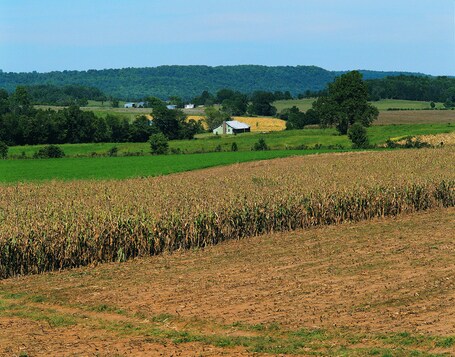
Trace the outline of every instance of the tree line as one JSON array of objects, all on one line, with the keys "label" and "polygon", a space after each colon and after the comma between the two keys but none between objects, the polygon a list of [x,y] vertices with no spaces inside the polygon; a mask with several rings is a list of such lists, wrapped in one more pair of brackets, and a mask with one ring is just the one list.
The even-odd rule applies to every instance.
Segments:
[{"label": "tree line", "polygon": [[381,79],[371,80],[366,81],[369,92],[369,96],[371,100],[390,99],[397,99],[408,100],[441,102],[445,104],[447,108],[455,106],[455,78],[446,77],[410,76],[397,76],[395,77],[389,77]]},{"label": "tree line", "polygon": [[[255,65],[240,65],[236,66],[164,66],[144,68],[133,68],[75,71],[56,71],[45,73],[32,72],[24,73],[0,72],[0,87],[12,92],[19,85],[39,85],[48,84],[56,86],[77,85],[98,88],[109,97],[132,101],[149,96],[155,96],[165,101],[172,96],[179,96],[186,101],[198,95],[205,90],[214,93],[223,88],[228,88],[245,93],[252,93],[256,91],[267,91],[271,89],[284,92],[289,91],[294,97],[307,91],[314,92],[322,90],[338,76],[346,72],[328,71],[322,68],[314,66],[276,66],[272,67]],[[386,72],[362,71],[365,79],[383,78],[389,75],[397,75],[401,73]]]},{"label": "tree line", "polygon": [[58,144],[67,143],[116,142],[146,142],[152,134],[161,133],[170,140],[177,139],[192,139],[196,133],[201,132],[203,129],[200,123],[193,120],[187,121],[184,113],[179,110],[170,110],[162,103],[158,103],[153,109],[153,121],[143,115],[130,122],[128,119],[113,115],[108,115],[100,118],[90,111],[83,111],[76,104],[57,111],[50,109],[43,110],[34,108],[26,87],[18,87],[11,95],[4,90],[0,90],[0,140],[8,145]]},{"label": "tree line", "polygon": [[89,87],[77,85],[71,85],[59,86],[46,84],[44,85],[40,85],[24,86],[28,93],[30,100],[33,104],[51,105],[60,106],[71,106],[69,105],[86,106],[89,100],[99,101],[103,102],[109,99],[107,97],[100,89],[93,87]]}]

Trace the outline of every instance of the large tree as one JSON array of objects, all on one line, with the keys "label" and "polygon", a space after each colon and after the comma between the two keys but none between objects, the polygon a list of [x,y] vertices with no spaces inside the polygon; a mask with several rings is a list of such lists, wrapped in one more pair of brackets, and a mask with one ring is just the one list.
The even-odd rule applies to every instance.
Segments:
[{"label": "large tree", "polygon": [[251,99],[251,104],[248,108],[248,112],[253,115],[272,116],[276,115],[276,108],[271,104],[275,99],[273,93],[262,91],[257,91],[252,94]]},{"label": "large tree", "polygon": [[379,113],[377,108],[368,103],[368,89],[362,78],[362,74],[357,71],[353,71],[340,76],[332,83],[328,87],[327,95],[319,97],[317,101],[313,104],[313,108],[316,112],[320,120],[322,126],[331,126],[335,125],[341,134],[346,134],[350,126],[357,122],[368,128],[377,117]]}]

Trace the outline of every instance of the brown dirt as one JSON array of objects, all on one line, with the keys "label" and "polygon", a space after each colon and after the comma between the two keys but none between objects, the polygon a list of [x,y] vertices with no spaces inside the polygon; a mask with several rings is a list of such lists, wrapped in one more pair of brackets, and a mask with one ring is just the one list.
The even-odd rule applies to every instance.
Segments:
[{"label": "brown dirt", "polygon": [[447,123],[455,123],[455,111],[453,110],[404,110],[400,111],[381,111],[378,118],[373,124],[375,125],[405,124],[424,124]]},{"label": "brown dirt", "polygon": [[[183,331],[186,325],[198,326],[207,333],[236,334],[235,330],[223,333],[218,327],[242,322],[248,324],[278,324],[283,328],[294,330],[302,328],[344,329],[360,333],[375,334],[404,331],[435,336],[455,335],[455,209],[451,208],[381,220],[269,235],[228,242],[209,248],[136,260],[120,264],[109,264],[57,273],[4,280],[0,282],[0,292],[19,293],[46,297],[45,302],[29,304],[68,313],[94,321],[99,314],[108,322],[120,318],[112,312],[87,313],[87,308],[105,304],[122,309],[129,314],[125,321],[141,316],[148,321],[161,314],[171,314],[178,318],[167,327]],[[125,336],[81,322],[69,327],[51,327],[48,323],[4,315],[0,320],[0,355],[11,356],[24,349],[30,355],[175,355],[220,355],[223,351],[231,355],[247,354],[242,347],[225,350],[201,343],[177,344],[170,342],[165,346],[140,335]],[[455,353],[454,345],[444,352]]]}]

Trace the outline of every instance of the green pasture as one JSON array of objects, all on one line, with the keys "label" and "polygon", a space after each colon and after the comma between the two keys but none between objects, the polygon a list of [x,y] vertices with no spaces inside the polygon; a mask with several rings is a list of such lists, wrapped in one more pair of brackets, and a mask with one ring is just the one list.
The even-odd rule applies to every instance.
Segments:
[{"label": "green pasture", "polygon": [[[316,146],[327,149],[338,147],[350,148],[351,144],[347,136],[341,136],[334,128],[326,129],[308,128],[308,129],[263,133],[248,133],[236,135],[215,136],[211,134],[204,134],[198,135],[192,140],[170,141],[170,148],[185,154],[211,152],[216,150],[223,151],[231,151],[231,146],[235,141],[239,151],[249,152],[257,141],[263,138],[271,150],[282,150],[307,147],[312,149]],[[447,133],[455,131],[455,124],[413,124],[373,126],[367,129],[370,143],[376,145],[384,144],[389,139],[397,140],[409,136]],[[67,156],[90,156],[105,155],[114,146],[118,148],[118,155],[141,155],[148,154],[150,150],[149,143],[89,143],[87,144],[64,144],[60,145]],[[30,158],[44,145],[34,146],[15,146],[9,148],[9,156],[15,158],[22,156]]]},{"label": "green pasture", "polygon": [[324,150],[309,150],[301,151],[287,150],[283,151],[261,151],[239,152],[223,152],[200,154],[152,156],[122,157],[71,158],[55,159],[15,160],[0,160],[0,182],[7,183],[53,180],[104,179],[124,179],[128,178],[156,176],[217,166],[252,161],[328,152]]}]

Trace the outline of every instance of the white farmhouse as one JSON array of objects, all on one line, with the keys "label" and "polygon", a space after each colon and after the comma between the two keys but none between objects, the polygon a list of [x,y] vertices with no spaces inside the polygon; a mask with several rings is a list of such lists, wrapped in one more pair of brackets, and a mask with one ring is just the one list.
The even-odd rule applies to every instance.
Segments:
[{"label": "white farmhouse", "polygon": [[213,130],[213,134],[219,135],[226,134],[235,134],[239,133],[250,132],[250,126],[244,123],[237,121],[233,120],[235,121],[225,121],[218,127]]}]

